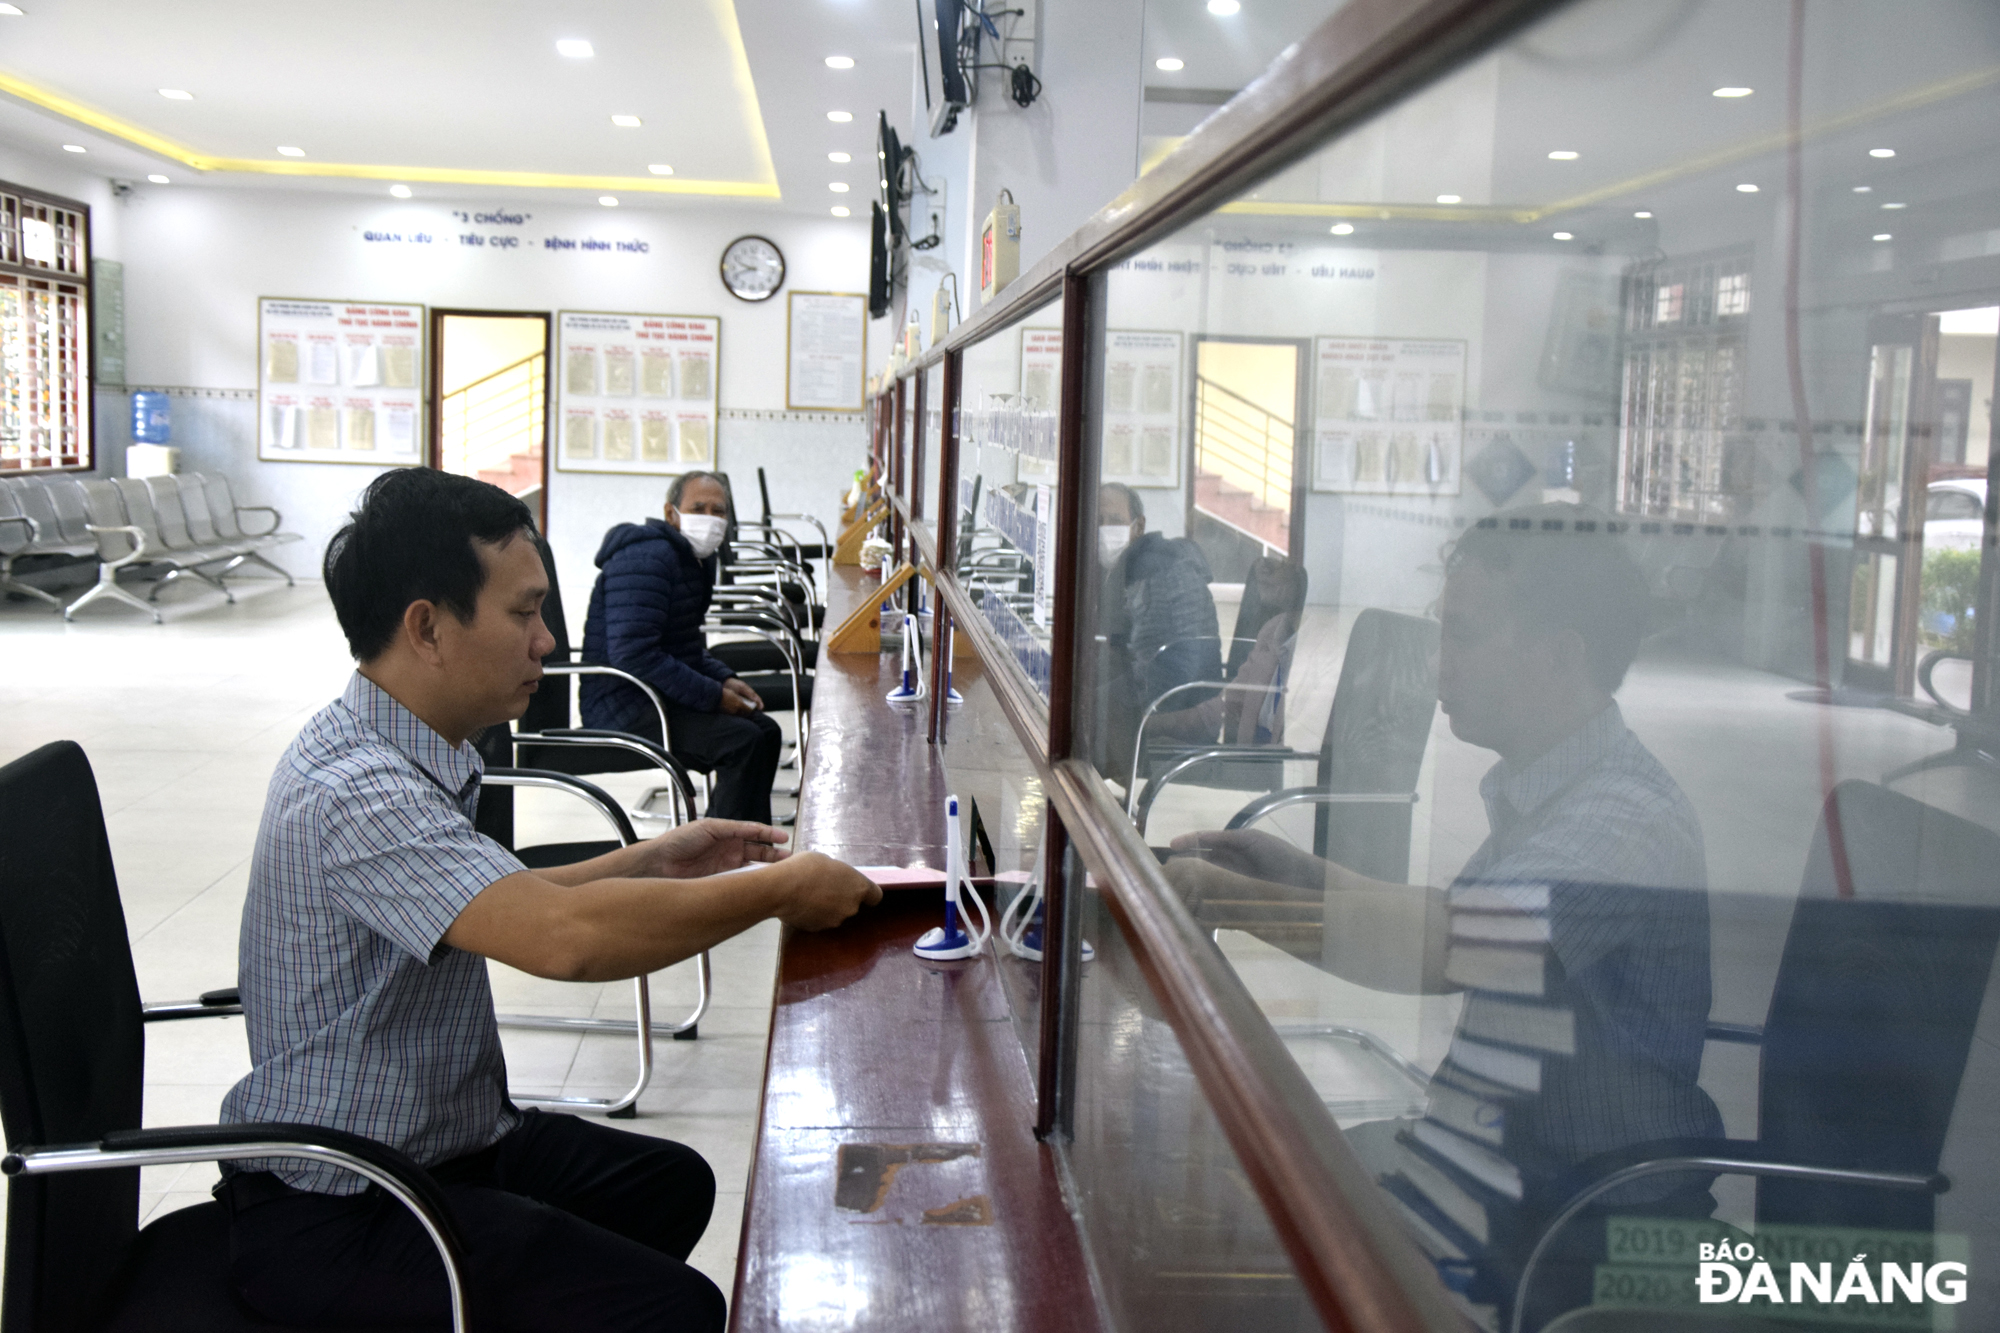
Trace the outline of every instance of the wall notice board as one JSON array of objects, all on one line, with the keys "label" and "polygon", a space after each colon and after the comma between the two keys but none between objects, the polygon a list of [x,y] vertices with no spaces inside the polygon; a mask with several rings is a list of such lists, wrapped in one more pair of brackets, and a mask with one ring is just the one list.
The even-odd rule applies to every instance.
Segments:
[{"label": "wall notice board", "polygon": [[866,299],[865,294],[790,291],[788,295],[787,349],[787,409],[861,411],[864,406]]},{"label": "wall notice board", "polygon": [[414,465],[419,462],[427,352],[424,305],[279,298],[259,299],[259,459],[267,461],[308,461]]},{"label": "wall notice board", "polygon": [[563,311],[558,313],[559,389],[557,468],[568,471],[669,475],[716,467],[720,318],[711,316]]},{"label": "wall notice board", "polygon": [[1313,490],[1388,495],[1457,495],[1460,489],[1467,345],[1463,340],[1435,339],[1322,337],[1316,340]]}]

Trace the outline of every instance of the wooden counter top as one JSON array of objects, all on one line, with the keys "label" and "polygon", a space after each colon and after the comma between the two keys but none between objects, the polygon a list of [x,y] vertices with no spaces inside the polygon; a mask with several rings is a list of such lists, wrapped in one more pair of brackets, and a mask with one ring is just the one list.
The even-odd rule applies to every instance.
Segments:
[{"label": "wooden counter top", "polygon": [[[909,947],[923,931],[942,922],[940,894],[900,891],[836,930],[815,934],[787,930],[781,946],[773,1019],[731,1313],[734,1330],[1096,1330],[1098,1314],[1073,1220],[1065,1205],[1051,1152],[1033,1137],[1033,1080],[991,956],[942,965],[916,959]],[[895,655],[828,655],[819,661],[795,845],[859,864],[943,865],[942,803],[948,787],[938,752],[925,741],[926,706],[890,706],[883,696],[897,683]],[[828,594],[828,624],[837,623],[879,585],[839,566]]]}]

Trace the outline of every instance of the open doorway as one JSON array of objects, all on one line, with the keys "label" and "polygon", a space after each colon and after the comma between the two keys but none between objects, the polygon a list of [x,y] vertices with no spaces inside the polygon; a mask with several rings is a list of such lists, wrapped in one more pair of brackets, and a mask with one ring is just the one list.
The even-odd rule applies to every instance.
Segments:
[{"label": "open doorway", "polygon": [[432,326],[435,372],[431,389],[429,464],[441,470],[492,482],[527,502],[546,534],[546,424],[549,387],[549,317],[546,313],[466,310],[432,310]]},{"label": "open doorway", "polygon": [[1870,322],[1869,377],[1860,461],[1845,679],[1852,685],[1905,696],[1915,693],[1921,670],[1932,688],[1961,708],[1970,703],[1972,637],[1984,544],[1988,458],[2000,308],[1990,306],[1877,317]]},{"label": "open doorway", "polygon": [[1256,559],[1269,555],[1296,561],[1303,556],[1303,492],[1299,471],[1305,455],[1298,436],[1305,414],[1303,364],[1309,345],[1298,340],[1204,337],[1196,340],[1192,403],[1192,484],[1188,493],[1187,534],[1202,548],[1217,582],[1242,582]]}]

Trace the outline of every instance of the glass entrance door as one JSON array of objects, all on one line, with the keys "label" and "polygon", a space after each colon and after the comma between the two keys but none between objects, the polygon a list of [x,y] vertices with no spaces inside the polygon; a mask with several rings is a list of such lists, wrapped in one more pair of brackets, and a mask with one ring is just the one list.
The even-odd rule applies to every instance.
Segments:
[{"label": "glass entrance door", "polygon": [[1931,462],[1930,401],[1935,380],[1939,321],[1933,314],[1878,318],[1870,323],[1869,375],[1858,474],[1844,682],[1851,686],[1908,696],[1914,690],[1926,491]]}]

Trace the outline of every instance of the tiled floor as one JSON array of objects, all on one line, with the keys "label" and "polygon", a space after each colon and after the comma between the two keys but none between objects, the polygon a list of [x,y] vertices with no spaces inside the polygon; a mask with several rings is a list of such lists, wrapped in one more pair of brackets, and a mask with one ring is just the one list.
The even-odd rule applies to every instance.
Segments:
[{"label": "tiled floor", "polygon": [[[275,761],[310,715],[339,693],[352,667],[322,589],[243,580],[233,607],[216,594],[175,588],[162,594],[167,623],[157,626],[114,604],[93,605],[69,625],[40,606],[0,601],[0,763],[57,738],[80,742],[97,774],[143,998],[175,1000],[234,982],[240,912],[264,791]],[[691,1261],[728,1292],[732,1283],[769,1019],[778,929],[770,922],[714,950],[714,996],[696,1042],[657,1041],[655,1073],[627,1129],[674,1139],[698,1148],[715,1169],[719,1190],[714,1218]],[[156,1023],[147,1030],[146,1124],[212,1123],[224,1092],[249,1069],[241,1019]],[[504,1037],[515,1092],[597,1096],[629,1089],[638,1065],[633,1043],[608,1036],[508,1030]],[[502,1012],[631,1015],[632,985],[589,986],[547,982],[494,965],[494,988]],[[204,1200],[216,1178],[214,1167],[150,1168],[142,1174],[143,1217]],[[694,1001],[694,967],[690,962],[652,978],[656,1020],[679,1019]],[[523,840],[558,840],[569,821],[542,793],[520,793]],[[589,814],[572,837],[598,837]]]}]

